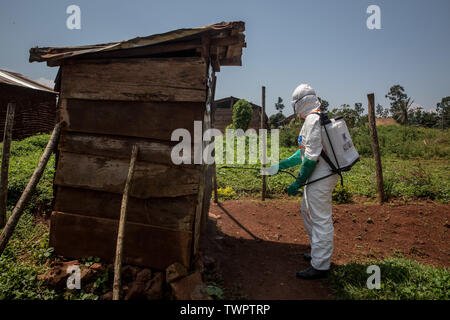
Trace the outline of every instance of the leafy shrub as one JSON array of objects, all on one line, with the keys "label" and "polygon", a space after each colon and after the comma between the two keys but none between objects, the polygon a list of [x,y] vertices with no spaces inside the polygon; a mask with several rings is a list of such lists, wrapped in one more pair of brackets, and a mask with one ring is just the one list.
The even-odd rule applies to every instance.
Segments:
[{"label": "leafy shrub", "polygon": [[353,194],[349,186],[345,183],[343,187],[340,183],[338,183],[335,188],[332,194],[332,199],[334,203],[338,204],[342,204],[351,203]]},{"label": "leafy shrub", "polygon": [[418,165],[412,169],[412,172],[404,177],[404,182],[405,180],[407,186],[409,186],[412,192],[412,196],[415,198],[427,198],[434,199],[437,193],[432,184],[430,175],[425,171],[418,161]]},{"label": "leafy shrub", "polygon": [[232,187],[228,186],[224,188],[218,188],[217,191],[219,197],[226,200],[233,199],[236,195],[236,194]]},{"label": "leafy shrub", "polygon": [[[358,300],[365,299],[379,300],[416,299],[439,299],[448,300],[450,297],[450,270],[447,268],[435,268],[430,266],[426,266],[414,261],[402,258],[393,258],[380,261],[369,261],[363,264],[355,262],[340,266],[335,267],[329,275],[329,281],[338,299],[354,299]],[[381,289],[367,289],[367,280],[370,275],[366,271],[369,265],[376,265],[380,267],[381,275]]]},{"label": "leafy shrub", "polygon": [[251,105],[248,101],[241,99],[234,104],[233,109],[233,113],[232,120],[233,128],[238,129],[242,129],[245,131],[247,130],[252,118],[253,110],[253,109]]}]

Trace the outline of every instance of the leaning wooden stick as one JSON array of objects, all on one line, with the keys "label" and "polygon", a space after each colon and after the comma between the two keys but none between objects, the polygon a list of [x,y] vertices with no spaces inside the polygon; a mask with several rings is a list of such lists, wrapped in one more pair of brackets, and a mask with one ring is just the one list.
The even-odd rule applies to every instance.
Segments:
[{"label": "leaning wooden stick", "polygon": [[132,154],[127,178],[122,199],[120,217],[119,224],[116,247],[116,252],[114,264],[114,272],[113,295],[113,300],[120,300],[121,278],[121,272],[123,252],[123,246],[125,235],[125,226],[126,220],[129,194],[132,184],[131,183],[135,167],[138,151],[138,146],[133,144]]},{"label": "leaning wooden stick", "polygon": [[7,113],[4,131],[3,143],[2,156],[1,169],[0,184],[1,182],[0,191],[0,228],[4,228],[6,221],[7,202],[8,184],[8,176],[10,153],[10,148],[12,137],[12,132],[14,120],[15,110],[15,103],[9,103],[7,107]]},{"label": "leaning wooden stick", "polygon": [[20,198],[17,203],[7,223],[0,236],[0,257],[3,252],[9,240],[12,235],[19,220],[31,197],[34,192],[39,181],[49,160],[52,153],[56,147],[61,129],[62,121],[55,126],[49,141],[32,176]]}]

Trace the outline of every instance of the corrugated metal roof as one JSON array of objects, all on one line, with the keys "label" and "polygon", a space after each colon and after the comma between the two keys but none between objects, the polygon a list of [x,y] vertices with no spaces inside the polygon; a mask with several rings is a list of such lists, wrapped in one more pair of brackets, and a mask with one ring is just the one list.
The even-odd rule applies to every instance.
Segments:
[{"label": "corrugated metal roof", "polygon": [[204,35],[207,34],[211,40],[211,45],[215,46],[214,51],[209,54],[212,56],[217,55],[221,65],[240,65],[240,58],[242,54],[242,47],[246,46],[242,32],[245,30],[245,23],[241,21],[235,22],[222,22],[217,24],[194,28],[190,28],[180,29],[160,34],[156,34],[144,37],[138,37],[130,40],[101,44],[71,47],[46,47],[42,48],[36,47],[30,49],[30,62],[37,61],[39,62],[46,61],[49,66],[61,65],[62,60],[77,57],[88,54],[99,53],[148,47],[152,47],[163,44],[199,39]]},{"label": "corrugated metal roof", "polygon": [[52,89],[39,83],[27,78],[20,74],[0,69],[0,83],[6,83],[4,84],[19,86],[32,89],[50,92],[55,93]]}]

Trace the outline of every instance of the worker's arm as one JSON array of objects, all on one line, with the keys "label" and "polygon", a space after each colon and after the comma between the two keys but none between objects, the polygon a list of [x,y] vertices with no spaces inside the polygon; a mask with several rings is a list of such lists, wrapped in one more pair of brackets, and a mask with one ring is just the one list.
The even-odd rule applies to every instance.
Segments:
[{"label": "worker's arm", "polygon": [[315,114],[310,114],[306,119],[304,124],[304,128],[303,145],[305,149],[304,155],[298,177],[295,182],[291,184],[287,190],[288,195],[296,195],[299,193],[298,189],[305,184],[313,172],[317,164],[318,159],[322,150],[321,128],[319,115]]},{"label": "worker's arm", "polygon": [[298,189],[303,185],[305,184],[307,180],[311,175],[315,168],[317,164],[317,161],[313,161],[309,159],[305,156],[303,159],[299,174],[295,182],[290,185],[287,190],[288,195],[296,195],[299,193]]},{"label": "worker's arm", "polygon": [[266,169],[266,174],[273,175],[278,173],[278,170],[286,169],[300,164],[302,162],[301,157],[301,153],[299,149],[298,151],[293,154],[288,158],[283,160],[279,163],[272,166]]}]

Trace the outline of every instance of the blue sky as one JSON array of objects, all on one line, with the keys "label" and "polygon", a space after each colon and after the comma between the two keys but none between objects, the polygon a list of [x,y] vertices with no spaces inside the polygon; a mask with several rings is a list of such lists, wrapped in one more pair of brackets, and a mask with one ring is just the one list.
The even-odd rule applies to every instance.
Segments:
[{"label": "blue sky", "polygon": [[[378,1],[354,0],[263,1],[233,0],[223,1],[207,0],[175,1],[171,0],[157,1],[46,0],[38,1],[15,0],[0,2],[0,68],[19,72],[33,79],[54,79],[58,68],[47,67],[45,63],[28,63],[28,49],[34,46],[68,46],[124,40],[185,27],[194,27],[224,21],[242,20],[246,22],[246,36],[247,48],[243,49],[243,67],[223,67],[218,75],[217,98],[233,95],[260,104],[261,100],[261,86],[265,84],[267,93],[266,100],[268,114],[275,113],[274,104],[278,96],[282,97],[286,106],[285,115],[291,114],[290,99],[292,91],[299,83],[310,83],[319,95],[330,102],[331,108],[346,103],[353,105],[356,101],[367,105],[366,93],[375,92],[376,102],[386,107],[388,103],[384,96],[392,85],[399,83],[405,87],[407,94],[426,109],[434,109],[436,104],[442,97],[450,95],[450,44],[448,40],[450,31],[450,0],[431,0],[425,1],[403,0]],[[66,9],[71,3],[81,7],[81,30],[70,30],[66,28]],[[381,7],[381,30],[370,30],[366,28],[367,8],[371,3]]]}]

